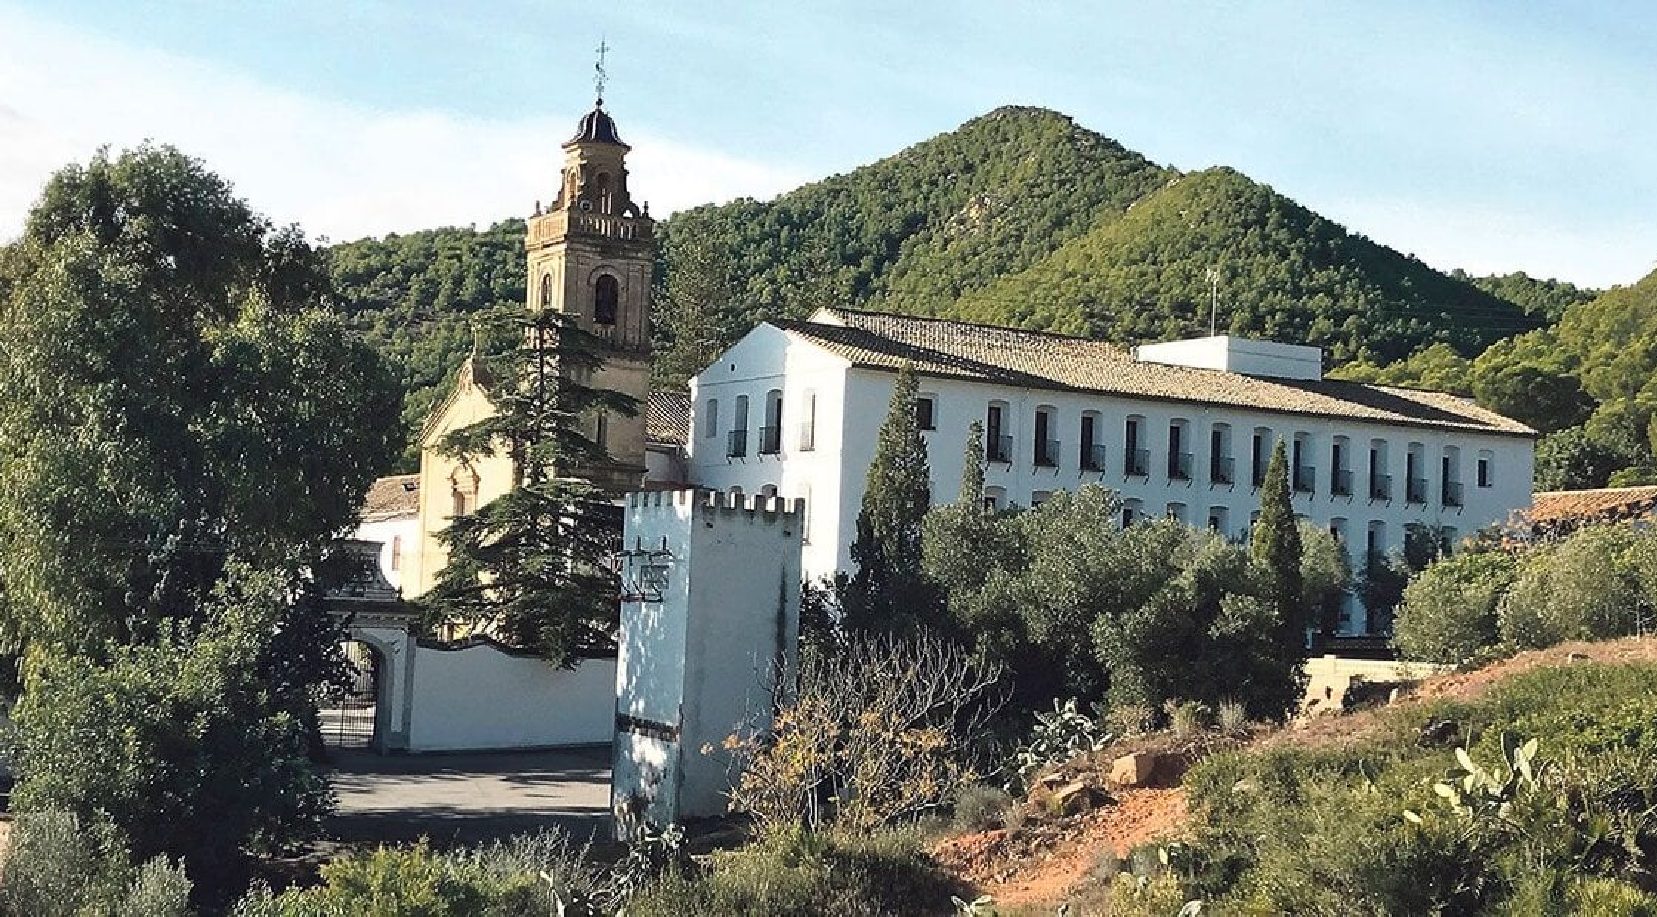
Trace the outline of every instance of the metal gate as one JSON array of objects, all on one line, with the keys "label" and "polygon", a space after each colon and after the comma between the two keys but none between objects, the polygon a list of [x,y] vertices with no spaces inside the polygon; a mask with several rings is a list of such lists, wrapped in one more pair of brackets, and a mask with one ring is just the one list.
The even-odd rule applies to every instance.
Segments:
[{"label": "metal gate", "polygon": [[350,672],[348,687],[332,689],[319,704],[320,724],[324,743],[330,748],[353,749],[376,748],[376,721],[380,660],[380,653],[368,644],[360,641],[349,641],[343,646]]}]

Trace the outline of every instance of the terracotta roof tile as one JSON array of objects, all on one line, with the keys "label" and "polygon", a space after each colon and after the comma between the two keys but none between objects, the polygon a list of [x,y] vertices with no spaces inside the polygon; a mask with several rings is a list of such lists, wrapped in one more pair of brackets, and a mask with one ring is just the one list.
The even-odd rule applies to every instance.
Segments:
[{"label": "terracotta roof tile", "polygon": [[360,515],[363,522],[371,522],[418,514],[418,474],[405,474],[379,478],[371,486],[364,500]]},{"label": "terracotta roof tile", "polygon": [[1649,515],[1657,508],[1657,485],[1585,490],[1540,492],[1534,494],[1532,508],[1521,513],[1525,520],[1536,525],[1549,525],[1564,522],[1580,522],[1603,521]]},{"label": "terracotta roof tile", "polygon": [[1532,428],[1454,395],[1337,380],[1291,380],[1136,361],[1128,350],[1107,342],[1014,329],[842,309],[822,309],[809,321],[771,320],[772,325],[834,353],[859,366],[894,370],[909,361],[918,373],[1023,387],[1080,391],[1199,404],[1213,404],[1277,412],[1508,435],[1535,436]]},{"label": "terracotta roof tile", "polygon": [[691,407],[689,393],[682,391],[650,391],[646,400],[646,441],[654,443],[686,444],[689,436]]}]

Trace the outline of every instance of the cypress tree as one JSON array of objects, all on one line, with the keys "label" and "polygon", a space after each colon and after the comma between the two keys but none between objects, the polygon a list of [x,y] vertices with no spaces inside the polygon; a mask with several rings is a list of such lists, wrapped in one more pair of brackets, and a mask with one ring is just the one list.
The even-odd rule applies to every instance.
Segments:
[{"label": "cypress tree", "polygon": [[1277,611],[1285,646],[1303,647],[1306,624],[1301,569],[1302,545],[1291,501],[1286,443],[1278,440],[1266,471],[1261,493],[1260,514],[1251,534],[1250,555],[1263,579],[1267,599]]},{"label": "cypress tree", "polygon": [[963,469],[961,483],[956,503],[964,510],[975,510],[982,513],[984,503],[986,466],[983,439],[984,432],[982,424],[978,421],[974,421],[969,428],[969,434],[963,458]]},{"label": "cypress tree", "polygon": [[917,378],[908,363],[898,373],[886,418],[879,434],[875,456],[868,472],[851,555],[858,568],[847,584],[844,605],[846,627],[856,630],[905,629],[927,613],[935,594],[922,569],[922,526],[930,505],[930,475],[925,446],[916,417]]}]

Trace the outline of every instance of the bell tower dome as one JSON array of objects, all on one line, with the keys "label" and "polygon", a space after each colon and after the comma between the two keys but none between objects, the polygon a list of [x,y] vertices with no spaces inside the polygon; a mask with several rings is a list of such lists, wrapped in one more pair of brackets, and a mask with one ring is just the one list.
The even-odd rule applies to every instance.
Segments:
[{"label": "bell tower dome", "polygon": [[645,401],[648,395],[650,350],[649,297],[654,260],[654,221],[631,198],[625,159],[631,148],[622,141],[615,122],[599,97],[593,109],[580,119],[574,136],[562,145],[564,159],[558,193],[545,211],[538,204],[526,230],[528,309],[556,309],[599,339],[602,362],[585,384],[631,396],[639,405],[637,416],[602,416],[589,419],[589,432],[610,454],[614,466],[587,474],[603,486],[632,491],[640,485],[645,465]]}]

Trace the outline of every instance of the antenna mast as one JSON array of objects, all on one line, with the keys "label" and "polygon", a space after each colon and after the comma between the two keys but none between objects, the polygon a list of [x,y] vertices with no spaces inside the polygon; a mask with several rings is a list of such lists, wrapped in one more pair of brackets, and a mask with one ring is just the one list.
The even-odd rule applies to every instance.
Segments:
[{"label": "antenna mast", "polygon": [[1217,336],[1218,286],[1221,273],[1217,266],[1210,266],[1205,273],[1211,285],[1211,307],[1210,336]]}]

